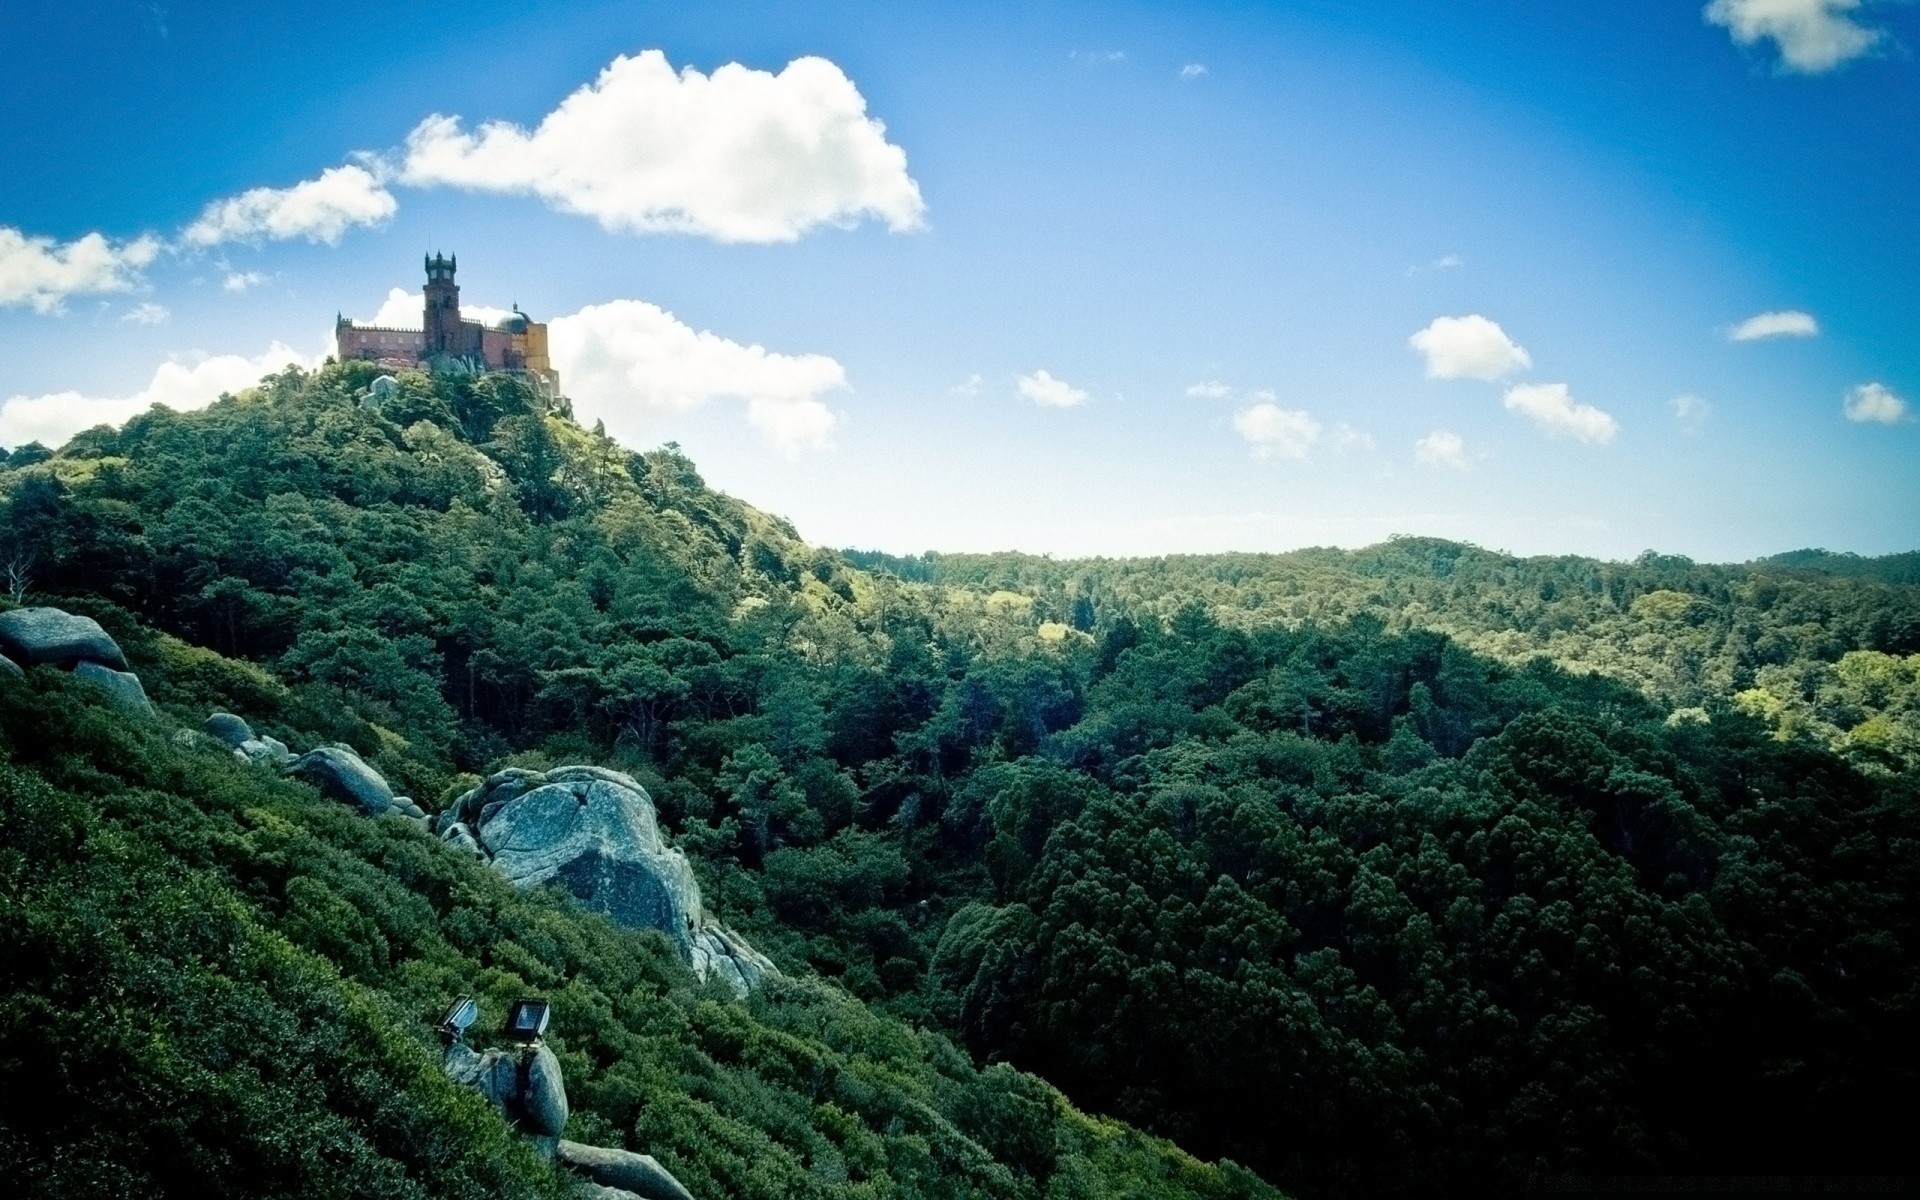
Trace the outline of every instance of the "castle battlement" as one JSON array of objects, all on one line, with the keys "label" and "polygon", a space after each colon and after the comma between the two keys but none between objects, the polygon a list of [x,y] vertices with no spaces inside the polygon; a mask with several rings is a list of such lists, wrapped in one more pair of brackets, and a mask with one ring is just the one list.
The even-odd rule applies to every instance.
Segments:
[{"label": "castle battlement", "polygon": [[459,305],[459,290],[455,280],[457,257],[435,254],[427,257],[422,326],[416,329],[360,325],[341,315],[336,322],[336,353],[340,361],[373,361],[397,370],[423,369],[467,373],[516,370],[536,377],[557,394],[559,381],[548,354],[547,325],[530,319],[516,308],[506,317],[491,325],[462,317]]}]

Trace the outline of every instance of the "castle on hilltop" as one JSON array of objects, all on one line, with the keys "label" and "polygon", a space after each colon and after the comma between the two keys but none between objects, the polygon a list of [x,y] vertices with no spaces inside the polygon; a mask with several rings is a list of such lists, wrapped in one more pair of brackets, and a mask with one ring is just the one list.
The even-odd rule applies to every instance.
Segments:
[{"label": "castle on hilltop", "polygon": [[397,370],[426,369],[450,373],[525,372],[556,394],[560,383],[548,356],[547,324],[533,321],[515,307],[507,316],[491,324],[461,318],[455,273],[458,257],[435,253],[425,259],[424,311],[421,329],[359,325],[343,315],[337,318],[335,331],[337,359],[372,361]]}]

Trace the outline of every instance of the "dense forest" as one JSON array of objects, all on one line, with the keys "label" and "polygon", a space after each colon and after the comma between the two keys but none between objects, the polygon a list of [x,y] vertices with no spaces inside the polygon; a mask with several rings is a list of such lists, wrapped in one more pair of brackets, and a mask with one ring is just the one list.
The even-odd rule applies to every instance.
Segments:
[{"label": "dense forest", "polygon": [[[1015,555],[894,557],[810,548],[789,525],[711,490],[674,446],[637,455],[542,405],[510,377],[407,377],[381,398],[356,364],[285,373],[192,415],[162,410],[0,463],[0,551],[14,598],[94,615],[120,639],[163,712],[151,728],[104,713],[61,675],[0,686],[8,839],[0,854],[9,1020],[0,1046],[0,1163],[47,1195],[126,1194],[164,1165],[222,1182],[207,1194],[405,1194],[535,1195],[556,1185],[483,1108],[429,1070],[430,1021],[449,992],[550,992],[581,1131],[658,1154],[699,1197],[783,1195],[1338,1196],[1519,1191],[1536,1173],[1656,1170],[1877,1170],[1901,1165],[1916,1078],[1914,922],[1920,889],[1920,591],[1911,562],[1801,553],[1743,566],[1516,558],[1409,538],[1363,551],[1067,563]],[[643,780],[718,911],[791,976],[741,1003],[696,986],[656,936],[622,932],[544,890],[519,895],[410,827],[362,820],[165,732],[227,707],[297,748],[343,741],[432,809],[500,766],[598,762]]]}]

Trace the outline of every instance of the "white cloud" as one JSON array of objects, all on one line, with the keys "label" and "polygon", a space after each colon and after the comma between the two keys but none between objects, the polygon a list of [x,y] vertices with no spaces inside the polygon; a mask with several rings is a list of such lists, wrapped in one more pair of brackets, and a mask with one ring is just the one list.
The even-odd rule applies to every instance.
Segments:
[{"label": "white cloud", "polygon": [[1876,382],[1860,384],[1849,392],[1843,407],[1844,414],[1849,421],[1860,423],[1898,424],[1908,419],[1909,407],[1905,400],[1884,385]]},{"label": "white cloud", "polygon": [[1883,38],[1882,31],[1860,25],[1850,15],[1861,7],[1861,0],[1713,0],[1703,11],[1706,21],[1726,28],[1737,45],[1750,46],[1766,38],[1776,43],[1784,69],[1813,75],[1831,70],[1864,54]]},{"label": "white cloud", "polygon": [[594,81],[571,94],[531,131],[506,122],[489,122],[468,133],[456,116],[432,115],[409,133],[400,178],[406,183],[536,195],[557,209],[592,217],[610,231],[694,233],[724,242],[785,243],[822,224],[850,226],[867,217],[881,218],[895,232],[921,227],[925,206],[901,148],[887,141],[883,123],[867,115],[866,100],[838,66],[821,57],[799,57],[777,74],[728,63],[707,76],[689,67],[676,74],[662,52],[651,49],[633,57],[619,56]]},{"label": "white cloud", "polygon": [[208,205],[181,235],[188,244],[206,247],[237,240],[287,240],[301,237],[313,242],[336,244],[350,227],[382,224],[396,213],[398,204],[376,176],[364,167],[352,164],[324,170],[318,177],[283,188],[258,187]]},{"label": "white cloud", "polygon": [[1220,399],[1229,396],[1233,390],[1227,385],[1217,381],[1201,381],[1188,386],[1185,390],[1185,394],[1188,398],[1205,399]]},{"label": "white cloud", "polygon": [[1047,370],[1041,369],[1017,379],[1017,391],[1022,398],[1042,407],[1066,408],[1081,405],[1089,399],[1089,393],[1053,376]]},{"label": "white cloud", "polygon": [[1506,391],[1502,402],[1508,410],[1525,416],[1543,431],[1553,436],[1569,436],[1580,441],[1598,444],[1610,444],[1618,434],[1618,423],[1611,415],[1596,407],[1575,401],[1565,383],[1515,385]]},{"label": "white cloud", "polygon": [[1729,340],[1742,342],[1779,337],[1811,337],[1819,333],[1817,320],[1810,314],[1795,310],[1763,312],[1747,319],[1728,331]]},{"label": "white cloud", "polygon": [[1682,394],[1674,397],[1670,402],[1676,419],[1688,433],[1697,432],[1704,424],[1711,412],[1711,405],[1702,398],[1689,394]]},{"label": "white cloud", "polygon": [[1415,459],[1421,464],[1463,471],[1469,470],[1471,466],[1463,439],[1451,431],[1437,429],[1416,440],[1414,447]]},{"label": "white cloud", "polygon": [[145,389],[126,397],[90,397],[74,390],[36,396],[14,395],[0,405],[0,445],[13,447],[33,440],[56,447],[80,431],[103,423],[118,425],[157,404],[183,412],[204,407],[224,393],[237,392],[258,382],[262,376],[294,365],[311,368],[318,362],[276,342],[260,356],[198,354],[186,362],[176,359],[161,363]]},{"label": "white cloud", "polygon": [[162,247],[158,239],[146,235],[127,242],[115,243],[95,232],[63,244],[47,237],[30,236],[15,228],[0,225],[0,307],[24,304],[43,314],[60,312],[67,297],[84,294],[123,293],[142,286],[142,270],[156,258]]},{"label": "white cloud", "polygon": [[633,300],[617,300],[550,321],[550,347],[555,366],[583,424],[602,419],[614,437],[643,443],[666,418],[693,410],[717,399],[744,399],[749,423],[786,455],[827,446],[840,419],[820,397],[846,387],[845,369],[834,359],[819,354],[783,355],[691,328],[655,305]]},{"label": "white cloud", "polygon": [[[359,323],[395,329],[422,329],[424,321],[424,293],[411,293],[400,287],[393,287],[373,316]],[[463,319],[478,321],[491,326],[511,315],[512,310],[470,303],[463,299],[460,309]]]},{"label": "white cloud", "polygon": [[144,302],[131,309],[121,317],[122,321],[145,325],[156,325],[168,323],[171,315],[167,308],[155,302]]},{"label": "white cloud", "polygon": [[1089,51],[1074,50],[1070,52],[1069,56],[1072,60],[1099,64],[1124,62],[1127,56],[1125,50],[1113,49],[1111,50]]},{"label": "white cloud", "polygon": [[1202,63],[1194,62],[1183,65],[1179,72],[1179,77],[1183,80],[1191,80],[1199,78],[1208,74],[1208,67]]},{"label": "white cloud", "polygon": [[949,394],[958,397],[974,397],[980,393],[983,383],[983,378],[979,373],[974,373],[961,383],[949,389]]},{"label": "white cloud", "polygon": [[1282,408],[1268,399],[1239,409],[1233,419],[1234,430],[1251,446],[1254,457],[1262,459],[1276,456],[1295,459],[1305,459],[1310,448],[1320,437],[1322,426],[1308,411]]},{"label": "white cloud", "polygon": [[1409,338],[1409,346],[1425,357],[1427,378],[1495,380],[1515,370],[1531,366],[1530,356],[1504,332],[1498,324],[1480,315],[1474,314],[1460,317],[1439,317]]},{"label": "white cloud", "polygon": [[229,271],[223,281],[223,289],[229,292],[241,293],[266,281],[267,276],[262,273],[254,271],[239,272]]}]

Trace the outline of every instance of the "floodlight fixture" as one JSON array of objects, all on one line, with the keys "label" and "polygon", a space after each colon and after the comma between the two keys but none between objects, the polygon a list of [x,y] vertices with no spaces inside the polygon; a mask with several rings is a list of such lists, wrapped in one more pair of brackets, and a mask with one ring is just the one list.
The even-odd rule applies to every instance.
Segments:
[{"label": "floodlight fixture", "polygon": [[466,1030],[472,1025],[479,1015],[479,1007],[474,997],[464,995],[457,998],[448,1008],[444,1014],[438,1027],[443,1035],[454,1041],[461,1040]]},{"label": "floodlight fixture", "polygon": [[551,1012],[549,1002],[539,999],[523,998],[514,1000],[509,1009],[503,1033],[506,1038],[512,1041],[527,1043],[538,1041],[544,1033],[549,1023]]}]

